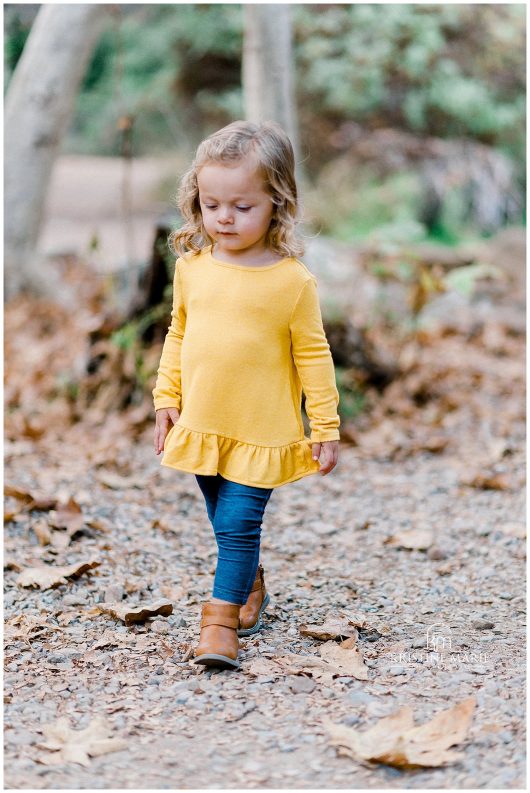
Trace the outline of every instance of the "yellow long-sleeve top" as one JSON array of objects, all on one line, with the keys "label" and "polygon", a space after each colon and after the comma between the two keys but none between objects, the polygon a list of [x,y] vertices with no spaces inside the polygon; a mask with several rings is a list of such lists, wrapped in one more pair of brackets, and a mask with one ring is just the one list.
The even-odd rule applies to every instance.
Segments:
[{"label": "yellow long-sleeve top", "polygon": [[[172,318],[164,344],[153,397],[155,409],[175,407],[181,415],[166,437],[162,465],[197,474],[217,475],[242,484],[267,488],[277,487],[319,471],[319,462],[312,459],[312,443],[339,439],[338,395],[332,358],[323,327],[315,276],[297,259],[289,257],[270,265],[253,267],[223,262],[213,258],[209,247],[196,254],[178,258],[175,269]],[[305,436],[301,412],[302,389],[306,396],[305,407],[311,426],[310,439]]]}]

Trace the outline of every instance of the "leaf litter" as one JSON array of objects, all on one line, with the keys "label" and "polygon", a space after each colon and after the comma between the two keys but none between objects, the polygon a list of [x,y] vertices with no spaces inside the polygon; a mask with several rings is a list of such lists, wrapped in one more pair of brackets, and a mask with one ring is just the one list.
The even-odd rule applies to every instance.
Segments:
[{"label": "leaf litter", "polygon": [[47,750],[52,753],[39,755],[38,762],[48,765],[61,765],[67,763],[75,763],[84,766],[88,766],[91,758],[118,751],[128,748],[128,741],[112,736],[113,732],[111,725],[102,717],[95,717],[86,729],[80,730],[73,730],[70,726],[67,718],[63,717],[51,724],[43,725],[42,732],[47,740],[38,744],[38,748]]},{"label": "leaf litter", "polygon": [[[10,785],[29,788],[43,786],[36,769],[44,755],[58,759],[67,744],[78,759],[46,769],[49,787],[111,787],[117,777],[129,787],[185,786],[190,778],[206,789],[235,768],[242,786],[280,786],[287,780],[319,787],[348,787],[355,747],[367,748],[359,736],[405,709],[395,742],[381,760],[355,759],[357,782],[366,788],[384,785],[381,766],[391,760],[405,771],[421,767],[426,786],[437,786],[441,778],[430,775],[429,762],[442,761],[444,787],[515,787],[524,769],[524,625],[524,531],[522,478],[524,441],[522,335],[513,325],[515,295],[495,297],[487,323],[469,314],[461,328],[422,331],[400,351],[401,374],[382,393],[366,390],[366,411],[356,421],[344,420],[340,463],[330,476],[308,478],[276,492],[264,517],[262,558],[271,599],[261,633],[241,640],[242,669],[238,674],[199,672],[189,664],[197,640],[200,605],[210,594],[216,550],[201,498],[191,476],[161,469],[151,450],[152,416],[149,395],[131,397],[131,360],[114,353],[107,342],[99,349],[113,378],[77,379],[78,398],[57,386],[87,369],[90,353],[86,328],[96,335],[104,325],[98,288],[85,270],[78,290],[93,290],[76,315],[26,297],[6,308],[6,405],[6,525],[4,565],[6,572],[6,770]],[[445,727],[427,715],[477,696],[478,708],[463,735],[464,712]],[[113,751],[102,768],[97,761],[97,741],[125,740],[129,756],[125,765]],[[172,603],[173,613],[147,615],[137,623],[123,617],[163,599]],[[428,645],[431,627],[440,626],[452,648],[442,658]],[[108,724],[83,741],[70,724],[90,724],[102,713]],[[40,727],[63,718],[60,735],[44,737],[53,747],[37,748]],[[359,733],[331,747],[326,718],[338,729]],[[155,739],[161,748],[156,761],[141,748]],[[86,560],[98,561],[95,576],[79,573]],[[495,311],[504,317],[492,336],[487,326]],[[467,743],[456,764],[450,746]],[[374,340],[387,340],[388,332],[373,328]],[[251,743],[254,767],[243,765]],[[180,764],[170,764],[175,751],[180,751]],[[37,338],[38,354],[27,356]],[[103,614],[109,601],[117,613]]]},{"label": "leaf litter", "polygon": [[449,751],[449,747],[462,743],[466,736],[476,704],[476,699],[471,697],[439,713],[431,720],[420,726],[415,726],[412,707],[405,706],[393,714],[380,720],[375,726],[365,731],[361,731],[337,725],[326,719],[326,727],[331,736],[331,744],[340,747],[343,753],[357,760],[377,762],[406,769],[441,766],[461,760],[462,754]]}]

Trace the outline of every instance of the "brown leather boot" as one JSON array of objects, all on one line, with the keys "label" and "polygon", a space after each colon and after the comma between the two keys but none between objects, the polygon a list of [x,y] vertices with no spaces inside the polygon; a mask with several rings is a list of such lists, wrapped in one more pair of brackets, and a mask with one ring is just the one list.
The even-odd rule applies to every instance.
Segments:
[{"label": "brown leather boot", "polygon": [[237,632],[238,636],[247,636],[255,633],[261,629],[262,625],[262,614],[270,601],[270,597],[266,590],[264,578],[264,570],[261,564],[259,564],[254,583],[245,605],[241,606],[239,614],[239,627]]},{"label": "brown leather boot", "polygon": [[236,604],[224,604],[208,602],[202,605],[201,630],[199,644],[194,650],[194,664],[202,664],[230,669],[238,669],[240,665],[238,659],[239,644],[237,634],[240,606]]}]

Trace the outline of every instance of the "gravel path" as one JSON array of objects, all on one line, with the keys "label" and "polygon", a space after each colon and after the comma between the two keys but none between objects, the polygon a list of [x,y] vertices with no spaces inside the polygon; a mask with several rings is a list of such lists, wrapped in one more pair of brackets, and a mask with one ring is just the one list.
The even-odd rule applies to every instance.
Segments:
[{"label": "gravel path", "polygon": [[[399,461],[380,460],[344,444],[337,469],[328,477],[312,476],[274,491],[263,524],[262,561],[271,598],[262,633],[242,640],[240,672],[203,671],[185,660],[197,640],[200,603],[209,596],[215,565],[215,544],[194,476],[161,468],[151,449],[149,430],[133,445],[106,432],[72,429],[62,444],[48,440],[8,443],[6,479],[12,484],[64,500],[73,495],[91,526],[62,551],[38,544],[34,530],[43,512],[24,512],[6,525],[5,782],[7,788],[61,789],[312,788],[524,788],[525,667],[524,454],[521,441],[502,461],[511,489],[489,490],[464,485],[458,460],[450,455],[419,453]],[[405,704],[412,707],[418,724],[472,695],[478,704],[458,762],[442,768],[403,771],[382,765],[369,766],[342,755],[331,744],[323,719],[364,730]],[[337,611],[363,613],[371,630],[359,632],[359,646],[368,669],[367,681],[341,675],[324,681],[308,676],[260,673],[254,662],[294,654],[316,657],[323,642],[300,634],[300,625],[320,623]],[[97,716],[104,716],[127,748],[91,759],[86,767],[78,764],[45,765],[40,729],[64,715],[75,729],[85,728]],[[33,590],[16,586],[17,568],[36,563],[67,564],[96,558],[101,566],[55,589]],[[173,615],[130,627],[96,609],[99,602],[124,598],[133,603],[167,597],[174,605]],[[426,550],[406,549],[385,541],[402,530],[429,530],[434,538]],[[450,652],[436,655],[425,648],[426,631],[436,623],[451,638]]]}]

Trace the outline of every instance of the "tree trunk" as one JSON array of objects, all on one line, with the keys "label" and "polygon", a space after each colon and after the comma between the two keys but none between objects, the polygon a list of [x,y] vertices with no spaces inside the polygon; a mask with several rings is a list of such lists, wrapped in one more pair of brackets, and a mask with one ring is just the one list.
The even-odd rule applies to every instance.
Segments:
[{"label": "tree trunk", "polygon": [[246,119],[256,122],[270,120],[276,121],[285,129],[293,144],[297,161],[299,148],[298,143],[296,108],[293,80],[290,7],[286,4],[276,5],[264,5],[244,4],[245,17],[242,76]]},{"label": "tree trunk", "polygon": [[106,13],[106,6],[97,4],[41,5],[8,90],[5,105],[4,134],[5,165],[4,202],[5,209],[4,222],[5,290],[8,299],[26,288],[40,293],[60,297],[56,290],[59,285],[53,272],[44,272],[36,261],[35,250],[41,224],[44,203],[53,164],[71,116],[78,90]]}]

